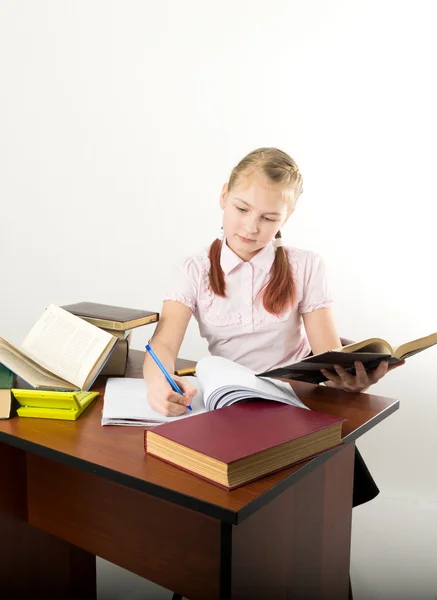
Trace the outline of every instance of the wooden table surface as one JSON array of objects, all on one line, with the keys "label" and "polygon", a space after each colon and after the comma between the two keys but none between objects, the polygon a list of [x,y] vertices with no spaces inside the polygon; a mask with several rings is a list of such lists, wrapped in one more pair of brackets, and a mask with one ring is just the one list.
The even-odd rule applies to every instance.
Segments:
[{"label": "wooden table surface", "polygon": [[[101,377],[93,388],[100,392],[99,396],[75,422],[67,421],[16,417],[0,422],[0,440],[28,451],[100,476],[107,479],[215,517],[232,524],[238,524],[259,508],[329,457],[335,450],[323,454],[317,458],[283,470],[230,492],[226,491],[155,458],[144,454],[144,427],[100,426],[105,380]],[[395,411],[400,404],[397,400],[364,393],[346,393],[329,388],[300,382],[290,382],[299,397],[310,409],[347,418],[343,426],[343,437],[346,442],[354,440]],[[143,352],[131,350],[127,376],[140,377]],[[186,366],[191,361],[180,361],[177,367]]]}]

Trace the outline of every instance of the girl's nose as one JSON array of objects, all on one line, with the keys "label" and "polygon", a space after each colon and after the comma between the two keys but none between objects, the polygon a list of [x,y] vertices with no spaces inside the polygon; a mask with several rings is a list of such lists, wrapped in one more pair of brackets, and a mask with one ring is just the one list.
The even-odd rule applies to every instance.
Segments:
[{"label": "girl's nose", "polygon": [[248,233],[253,233],[257,232],[257,224],[256,219],[251,218],[253,219],[248,219],[246,226]]}]

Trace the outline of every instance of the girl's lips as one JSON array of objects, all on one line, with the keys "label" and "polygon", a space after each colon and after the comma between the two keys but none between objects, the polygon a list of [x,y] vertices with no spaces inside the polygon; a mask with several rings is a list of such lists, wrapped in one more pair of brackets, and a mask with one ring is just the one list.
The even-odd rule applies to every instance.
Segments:
[{"label": "girl's lips", "polygon": [[252,243],[256,241],[256,240],[249,239],[238,235],[239,239],[244,242],[247,243]]}]

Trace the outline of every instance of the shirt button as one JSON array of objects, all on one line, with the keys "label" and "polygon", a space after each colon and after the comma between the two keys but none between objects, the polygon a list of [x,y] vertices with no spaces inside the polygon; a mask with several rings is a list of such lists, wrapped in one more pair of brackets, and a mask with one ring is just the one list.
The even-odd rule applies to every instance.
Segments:
[{"label": "shirt button", "polygon": [[243,319],[244,323],[249,323],[250,321],[250,319],[246,317],[246,318]]},{"label": "shirt button", "polygon": [[245,306],[246,305],[250,305],[251,303],[252,302],[248,299],[244,301]]},{"label": "shirt button", "polygon": [[246,281],[245,284],[246,287],[249,287],[250,285],[250,281]]}]

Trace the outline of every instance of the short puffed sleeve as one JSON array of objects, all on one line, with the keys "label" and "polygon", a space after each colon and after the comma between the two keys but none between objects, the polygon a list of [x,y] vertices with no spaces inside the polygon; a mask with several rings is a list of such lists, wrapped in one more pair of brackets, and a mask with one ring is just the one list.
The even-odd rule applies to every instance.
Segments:
[{"label": "short puffed sleeve", "polygon": [[169,282],[167,289],[164,295],[164,300],[173,300],[181,303],[190,308],[192,312],[196,311],[199,288],[201,280],[201,268],[198,260],[194,257],[187,257],[174,267],[170,275]]},{"label": "short puffed sleeve", "polygon": [[298,306],[298,313],[304,313],[311,312],[318,309],[329,307],[333,302],[330,292],[327,279],[325,264],[322,258],[317,254],[313,252],[308,252],[306,258],[303,276],[302,286],[303,290],[302,298]]}]

